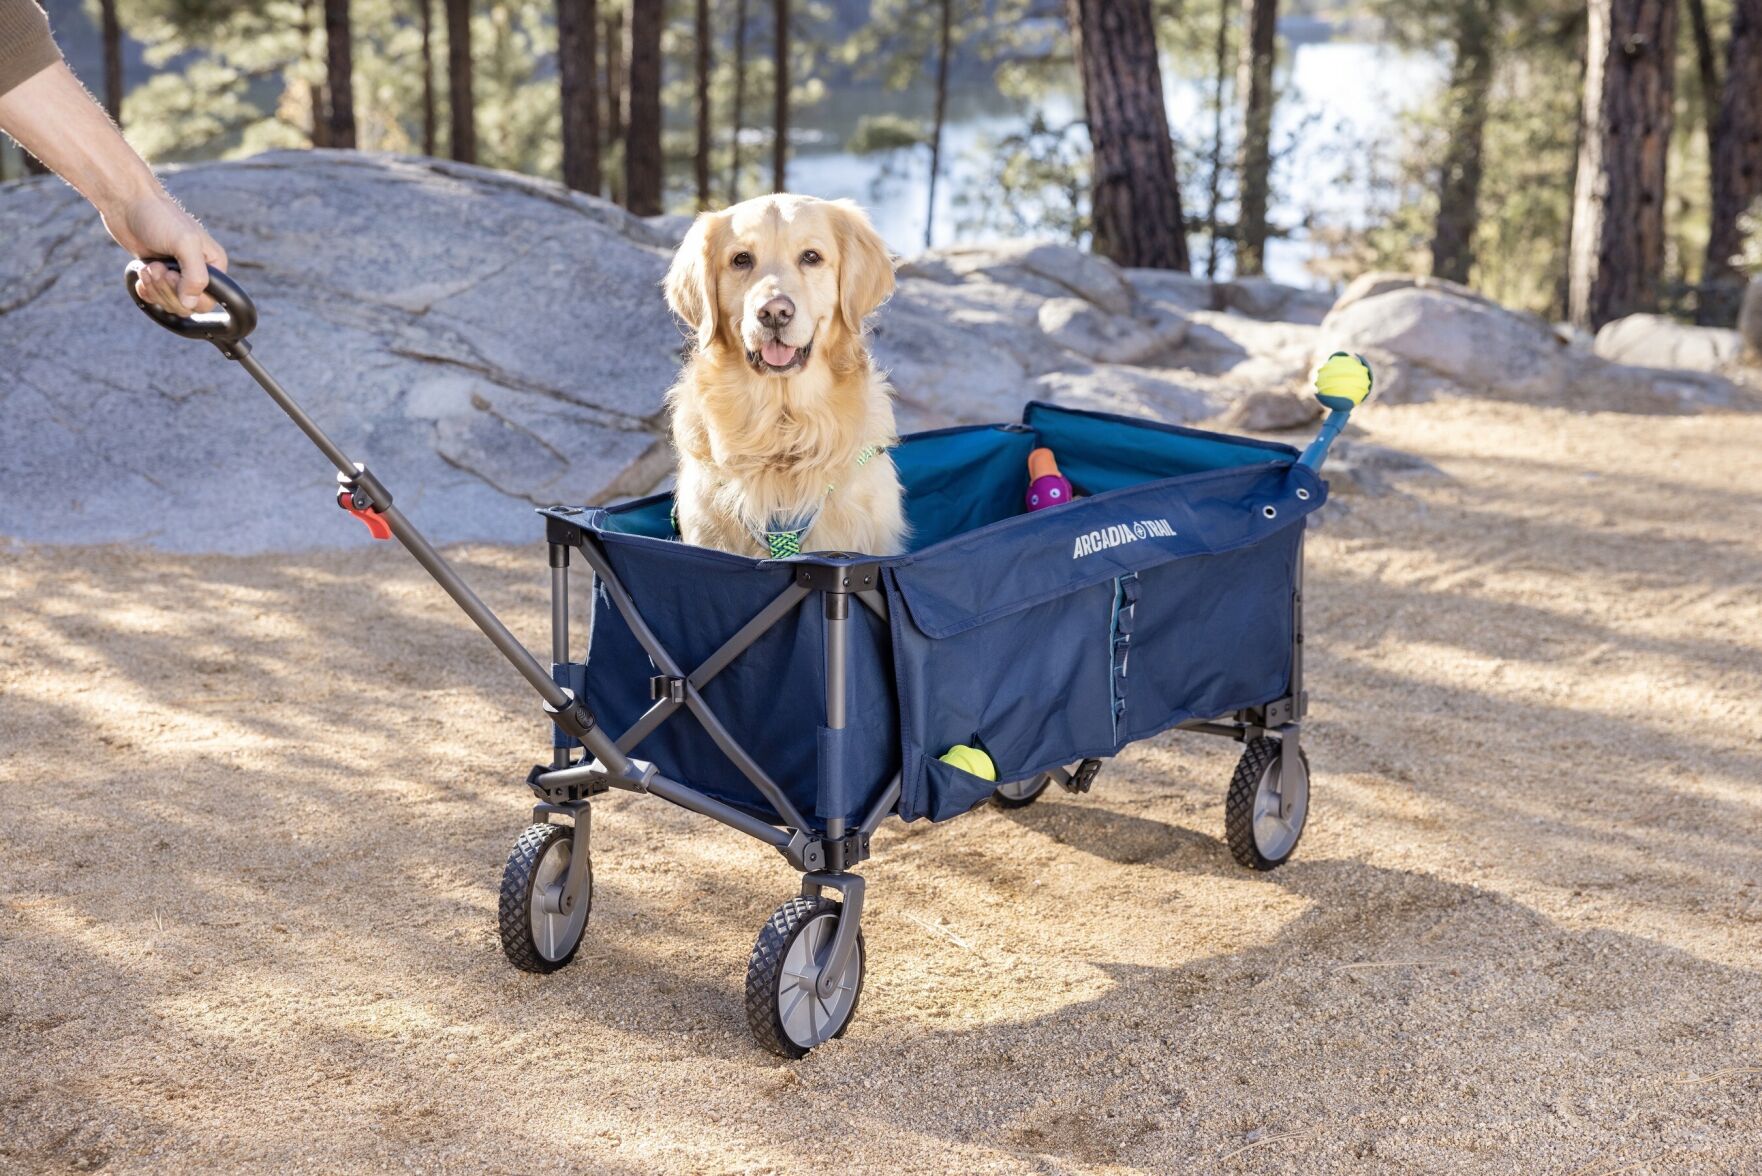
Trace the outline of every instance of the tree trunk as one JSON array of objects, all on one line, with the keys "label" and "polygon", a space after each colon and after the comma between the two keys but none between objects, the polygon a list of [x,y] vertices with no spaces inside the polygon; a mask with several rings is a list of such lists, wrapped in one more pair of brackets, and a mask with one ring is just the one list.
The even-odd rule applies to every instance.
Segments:
[{"label": "tree trunk", "polygon": [[1085,114],[1092,146],[1094,250],[1124,266],[1187,270],[1189,265],[1172,144],[1167,121],[1150,0],[1067,0],[1069,21],[1083,85]]},{"label": "tree trunk", "polygon": [[703,210],[711,207],[711,163],[712,143],[710,95],[712,30],[708,0],[696,0],[696,44],[695,48],[697,140],[695,158],[695,173],[698,209]]},{"label": "tree trunk", "polygon": [[1708,317],[1725,324],[1734,321],[1742,290],[1742,280],[1730,260],[1744,245],[1737,221],[1762,194],[1762,0],[1735,0],[1724,82],[1713,131],[1714,149],[1711,161],[1712,192],[1709,239],[1703,270],[1703,287],[1730,287],[1729,292],[1717,292],[1710,300]]},{"label": "tree trunk", "polygon": [[939,173],[948,94],[948,76],[951,50],[952,0],[940,0],[940,19],[939,52],[932,130],[930,144],[930,166],[924,243],[927,250],[932,247],[938,177]]},{"label": "tree trunk", "polygon": [[600,192],[598,61],[596,0],[557,0],[558,57],[563,154],[562,168],[564,184],[572,189],[596,195]]},{"label": "tree trunk", "polygon": [[325,18],[327,57],[327,84],[328,96],[327,143],[332,147],[353,149],[357,146],[355,112],[352,93],[352,38],[350,24],[349,0],[325,0]]},{"label": "tree trunk", "polygon": [[774,98],[773,143],[773,192],[785,192],[790,106],[789,54],[789,0],[774,0]]},{"label": "tree trunk", "polygon": [[101,0],[100,9],[104,75],[104,106],[112,121],[119,126],[124,89],[123,62],[121,48],[121,35],[115,0]]},{"label": "tree trunk", "polygon": [[741,161],[741,134],[743,130],[748,12],[747,0],[737,0],[734,36],[734,60],[733,64],[734,86],[732,105],[729,180],[729,204],[739,203]]},{"label": "tree trunk", "polygon": [[1271,161],[1271,123],[1274,100],[1273,79],[1276,50],[1277,0],[1243,0],[1246,35],[1241,52],[1238,73],[1238,92],[1244,96],[1244,118],[1239,173],[1239,207],[1236,236],[1236,272],[1240,275],[1258,275],[1264,272]]},{"label": "tree trunk", "polygon": [[1687,0],[1691,29],[1695,46],[1698,77],[1710,158],[1714,151],[1714,112],[1719,101],[1720,90],[1714,49],[1704,0]]},{"label": "tree trunk", "polygon": [[1450,131],[1440,175],[1439,202],[1431,248],[1433,276],[1467,284],[1475,261],[1474,238],[1478,222],[1478,198],[1483,170],[1483,146],[1492,77],[1496,12],[1494,0],[1471,0],[1457,9],[1454,54],[1448,91]]},{"label": "tree trunk", "polygon": [[[328,100],[325,88],[321,83],[308,83],[307,90],[311,125],[309,138],[314,149],[328,146],[328,125],[327,118]],[[311,45],[313,28],[312,9],[313,0],[300,0],[297,28],[301,45],[301,55],[303,59]]]},{"label": "tree trunk", "polygon": [[422,90],[422,145],[423,155],[431,157],[435,155],[437,128],[432,44],[433,40],[432,0],[417,0],[421,38]]},{"label": "tree trunk", "polygon": [[1208,244],[1206,278],[1215,281],[1220,255],[1220,233],[1219,212],[1222,180],[1226,99],[1229,72],[1229,34],[1232,10],[1229,4],[1220,4],[1214,51],[1213,133],[1209,162],[1206,225]]},{"label": "tree trunk", "polygon": [[450,150],[452,159],[474,164],[477,155],[471,36],[472,0],[445,0],[448,43],[450,117]]},{"label": "tree trunk", "polygon": [[1590,0],[1583,139],[1576,180],[1570,287],[1570,317],[1577,326],[1594,330],[1615,318],[1655,307],[1664,258],[1665,179],[1672,117],[1677,4],[1672,0]]},{"label": "tree trunk", "polygon": [[629,67],[629,106],[625,150],[625,188],[627,209],[638,216],[658,215],[662,210],[663,182],[661,90],[661,37],[664,14],[664,0],[632,0],[630,18]]}]

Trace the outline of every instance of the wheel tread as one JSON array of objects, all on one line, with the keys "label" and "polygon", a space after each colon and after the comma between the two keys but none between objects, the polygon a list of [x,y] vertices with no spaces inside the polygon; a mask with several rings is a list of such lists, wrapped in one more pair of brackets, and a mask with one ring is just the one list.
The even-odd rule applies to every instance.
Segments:
[{"label": "wheel tread", "polygon": [[[572,839],[575,831],[563,825],[545,823],[529,825],[511,848],[503,873],[498,904],[498,919],[501,942],[505,955],[516,968],[530,973],[545,974],[557,971],[571,962],[586,932],[562,959],[551,961],[540,955],[532,938],[531,911],[533,877],[540,862],[555,841]],[[586,899],[591,914],[592,888],[591,862],[589,860]]]},{"label": "wheel tread", "polygon": [[[1282,753],[1279,740],[1267,737],[1247,741],[1232,778],[1226,800],[1225,817],[1226,841],[1235,860],[1244,867],[1263,872],[1275,869],[1295,853],[1302,831],[1285,856],[1277,860],[1268,859],[1260,852],[1253,830],[1253,810],[1260,779],[1267,768]],[[1307,771],[1308,757],[1299,749]]]},{"label": "wheel tread", "polygon": [[[751,953],[746,977],[745,1008],[749,1026],[757,1042],[768,1051],[788,1059],[801,1059],[811,1050],[792,1041],[783,1030],[776,998],[778,976],[795,933],[815,916],[839,909],[840,904],[824,897],[797,896],[780,905],[762,926]],[[854,1020],[861,990],[864,946],[860,929],[855,949],[859,957],[858,994],[844,1023],[833,1036],[840,1037]]]}]

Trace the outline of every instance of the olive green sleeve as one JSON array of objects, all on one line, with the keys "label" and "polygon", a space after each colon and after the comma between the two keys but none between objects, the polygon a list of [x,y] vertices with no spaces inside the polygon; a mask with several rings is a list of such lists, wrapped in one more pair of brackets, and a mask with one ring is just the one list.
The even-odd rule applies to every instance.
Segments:
[{"label": "olive green sleeve", "polygon": [[34,0],[0,0],[0,94],[4,93],[60,59],[59,51],[51,36],[47,19],[43,11]]}]

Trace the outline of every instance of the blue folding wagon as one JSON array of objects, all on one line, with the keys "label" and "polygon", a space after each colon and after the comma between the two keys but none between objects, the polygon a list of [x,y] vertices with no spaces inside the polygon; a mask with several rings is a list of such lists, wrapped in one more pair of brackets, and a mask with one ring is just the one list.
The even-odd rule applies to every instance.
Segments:
[{"label": "blue folding wagon", "polygon": [[[1369,370],[1356,357],[1336,356],[1320,371],[1317,395],[1332,411],[1309,449],[1033,402],[1018,423],[958,427],[906,436],[891,453],[904,486],[913,549],[887,558],[827,551],[763,560],[689,546],[673,538],[670,494],[607,508],[545,509],[552,591],[551,666],[538,662],[403,515],[382,482],[347,457],[256,361],[247,342],[256,310],[234,281],[210,271],[220,311],[183,319],[136,301],[168,330],[209,341],[247,370],[339,470],[338,502],[383,538],[398,538],[540,694],[554,729],[550,761],[526,777],[538,803],[506,862],[498,905],[502,946],[516,968],[547,974],[571,962],[592,907],[590,799],[612,787],[654,794],[748,834],[777,849],[801,877],[801,889],[764,922],[747,965],[746,1008],[751,1030],[766,1049],[794,1058],[847,1029],[862,988],[864,879],[856,872],[884,818],[947,820],[985,803],[1029,805],[1050,785],[1087,792],[1103,760],[1128,744],[1174,727],[1233,738],[1245,746],[1226,795],[1226,841],[1240,864],[1270,870],[1293,853],[1307,818],[1310,774],[1298,737],[1304,711],[1302,562],[1305,521],[1327,498],[1318,470],[1352,407],[1370,391]],[[1078,497],[1051,508],[1024,514],[1028,453],[1049,446]],[[976,776],[940,758],[958,744],[984,752],[997,778]],[[592,573],[584,604],[572,608],[569,571],[578,558]],[[570,624],[579,611],[588,621],[584,655],[576,659]]]}]

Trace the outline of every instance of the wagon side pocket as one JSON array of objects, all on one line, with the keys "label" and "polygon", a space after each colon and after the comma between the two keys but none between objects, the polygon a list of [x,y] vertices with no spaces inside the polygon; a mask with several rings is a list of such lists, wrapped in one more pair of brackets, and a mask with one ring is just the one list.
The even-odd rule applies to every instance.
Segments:
[{"label": "wagon side pocket", "polygon": [[[997,783],[1019,780],[1088,755],[1108,755],[1114,747],[1114,719],[1110,709],[1110,625],[1116,589],[1110,579],[956,632],[939,634],[922,629],[898,595],[894,595],[895,662],[901,709],[904,770],[901,816],[942,820],[986,800]],[[997,768],[997,782],[983,780],[937,761],[952,745],[980,742]]]}]

